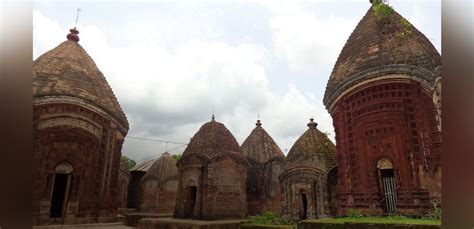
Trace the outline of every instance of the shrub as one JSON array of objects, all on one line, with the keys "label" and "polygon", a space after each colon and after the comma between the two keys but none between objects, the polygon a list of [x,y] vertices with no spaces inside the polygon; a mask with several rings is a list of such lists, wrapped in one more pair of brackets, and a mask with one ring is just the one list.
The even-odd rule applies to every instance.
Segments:
[{"label": "shrub", "polygon": [[363,216],[360,211],[360,210],[352,208],[350,208],[348,212],[348,217],[353,218],[359,218],[363,217]]},{"label": "shrub", "polygon": [[289,218],[287,218],[271,212],[266,212],[262,214],[254,217],[249,223],[250,224],[270,225],[293,225],[297,223],[293,220]]}]

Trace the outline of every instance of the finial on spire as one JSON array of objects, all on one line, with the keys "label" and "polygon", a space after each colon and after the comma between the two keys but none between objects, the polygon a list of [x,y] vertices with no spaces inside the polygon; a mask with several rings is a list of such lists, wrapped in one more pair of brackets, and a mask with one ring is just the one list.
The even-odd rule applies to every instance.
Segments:
[{"label": "finial on spire", "polygon": [[310,122],[306,125],[310,128],[316,128],[318,124],[315,122],[314,123],[314,118],[310,118]]},{"label": "finial on spire", "polygon": [[74,28],[70,29],[70,33],[67,35],[67,39],[70,41],[79,42],[79,35],[78,37],[79,32],[76,28],[79,15],[79,13],[81,10],[79,7],[77,10],[77,14],[75,23]]},{"label": "finial on spire", "polygon": [[212,112],[212,116],[211,121],[215,121],[215,116],[214,107],[213,105]]}]

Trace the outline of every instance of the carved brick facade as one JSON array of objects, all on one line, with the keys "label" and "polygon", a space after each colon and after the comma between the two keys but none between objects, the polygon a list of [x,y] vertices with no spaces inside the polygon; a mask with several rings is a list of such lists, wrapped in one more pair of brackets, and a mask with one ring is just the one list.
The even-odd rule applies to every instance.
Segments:
[{"label": "carved brick facade", "polygon": [[205,123],[194,136],[178,162],[179,176],[178,193],[174,215],[175,218],[189,218],[205,220],[210,220],[234,218],[243,218],[247,216],[246,189],[246,177],[248,166],[247,160],[243,155],[237,142],[228,129],[221,123],[215,121],[213,116],[212,122]]},{"label": "carved brick facade", "polygon": [[247,172],[247,197],[248,211],[250,215],[257,215],[266,212],[271,212],[280,213],[281,209],[281,193],[280,184],[278,178],[281,173],[284,159],[284,154],[272,138],[261,126],[260,120],[257,120],[256,126],[244,142],[241,147],[244,156],[246,156],[250,166]]},{"label": "carved brick facade", "polygon": [[350,208],[358,208],[365,214],[398,213],[420,215],[433,211],[433,203],[439,203],[441,199],[440,193],[441,157],[441,135],[438,127],[437,112],[433,99],[433,90],[436,72],[440,71],[440,55],[426,37],[394,11],[382,20],[376,14],[372,7],[361,20],[349,38],[339,57],[328,82],[324,102],[333,119],[336,134],[339,187],[340,214],[346,214]]},{"label": "carved brick facade", "polygon": [[317,124],[311,119],[308,130],[297,140],[290,150],[285,160],[282,174],[280,175],[280,179],[283,198],[282,214],[295,219],[306,219],[323,218],[332,215],[337,207],[336,189],[337,177],[333,175],[336,168],[336,157],[334,144],[322,133],[316,128]]},{"label": "carved brick facade", "polygon": [[159,214],[173,214],[175,207],[176,198],[178,189],[178,169],[176,166],[176,161],[169,153],[164,152],[160,158],[153,163],[141,180],[141,189],[142,195],[140,208],[140,212],[154,213]]},{"label": "carved brick facade", "polygon": [[34,224],[111,222],[116,220],[118,204],[120,199],[118,181],[120,169],[122,144],[128,129],[128,122],[107,81],[86,52],[78,43],[77,31],[72,29],[67,41],[42,55],[33,62],[33,95],[34,171],[33,214]]}]

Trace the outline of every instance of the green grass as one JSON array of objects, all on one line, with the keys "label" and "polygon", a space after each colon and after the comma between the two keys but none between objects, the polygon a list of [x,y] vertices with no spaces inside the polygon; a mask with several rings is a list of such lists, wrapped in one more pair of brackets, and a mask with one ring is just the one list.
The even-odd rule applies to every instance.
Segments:
[{"label": "green grass", "polygon": [[352,223],[369,223],[392,224],[402,224],[425,225],[441,225],[441,221],[437,219],[422,219],[410,218],[402,216],[375,217],[361,216],[363,217],[348,217],[332,218],[328,218],[312,220],[307,220],[310,222],[316,222],[331,223],[342,224],[347,222]]},{"label": "green grass", "polygon": [[258,225],[296,225],[295,221],[290,219],[271,212],[267,212],[260,215],[254,217],[247,223],[245,224]]}]

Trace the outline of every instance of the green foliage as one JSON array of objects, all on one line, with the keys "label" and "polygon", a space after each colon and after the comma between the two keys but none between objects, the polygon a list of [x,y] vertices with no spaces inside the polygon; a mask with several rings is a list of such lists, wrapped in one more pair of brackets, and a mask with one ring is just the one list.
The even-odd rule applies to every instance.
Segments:
[{"label": "green foliage", "polygon": [[172,156],[175,160],[179,160],[180,159],[182,155],[180,154],[173,154]]},{"label": "green foliage", "polygon": [[360,210],[352,208],[350,208],[348,212],[348,217],[351,218],[362,218],[363,216],[360,211]]},{"label": "green foliage", "polygon": [[262,214],[254,217],[251,220],[248,224],[268,225],[295,225],[296,223],[294,220],[287,218],[271,212],[266,212]]},{"label": "green foliage", "polygon": [[402,215],[392,215],[385,217],[389,220],[405,220],[410,219],[406,216]]},{"label": "green foliage", "polygon": [[125,167],[129,170],[135,166],[136,164],[137,163],[133,160],[128,158],[129,157],[123,156],[122,157],[123,162],[124,160]]},{"label": "green foliage", "polygon": [[363,223],[378,224],[399,224],[422,225],[440,225],[442,221],[434,219],[423,219],[411,218],[404,216],[400,216],[394,215],[396,216],[381,217],[369,216],[365,216],[357,218],[346,217],[332,218],[327,218],[312,220],[310,221],[325,223],[339,224],[350,223],[358,223],[365,224]]},{"label": "green foliage", "polygon": [[386,4],[381,1],[374,1],[372,4],[372,9],[377,19],[382,22],[388,22],[390,17],[394,12],[393,8],[390,6]]},{"label": "green foliage", "polygon": [[326,131],[321,132],[327,137],[329,137],[330,133]]}]

